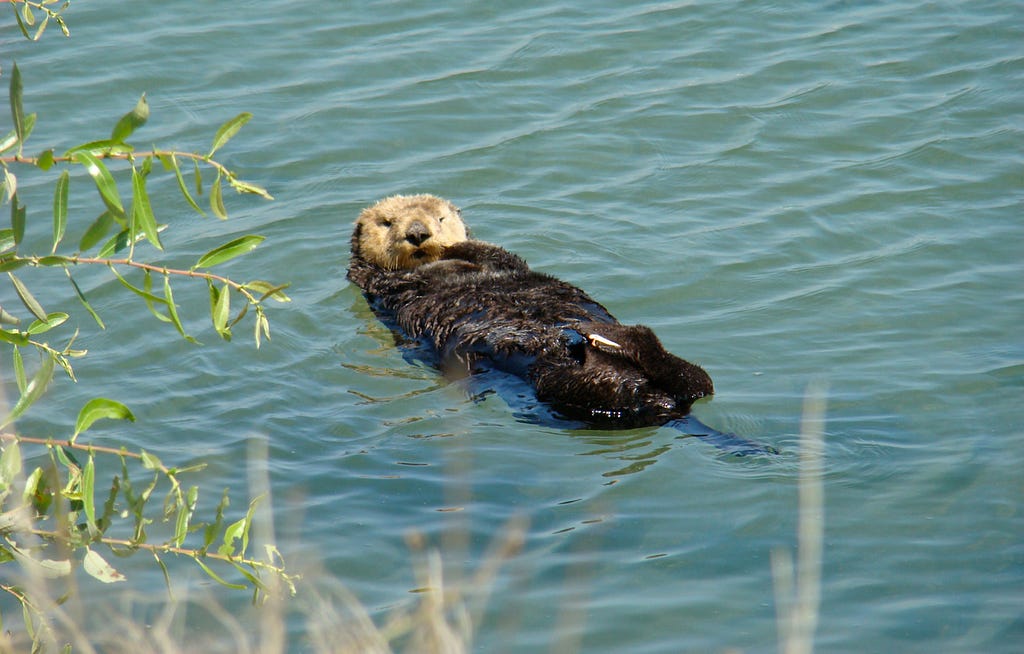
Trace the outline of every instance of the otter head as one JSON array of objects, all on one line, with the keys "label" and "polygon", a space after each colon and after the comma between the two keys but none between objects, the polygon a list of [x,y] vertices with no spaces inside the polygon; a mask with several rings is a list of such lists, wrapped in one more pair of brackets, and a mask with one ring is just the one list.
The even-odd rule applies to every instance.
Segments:
[{"label": "otter head", "polygon": [[432,195],[422,194],[409,196],[396,195],[386,198],[363,210],[356,221],[351,243],[352,255],[388,270],[409,269],[438,260],[446,246],[467,240],[467,233],[458,208],[446,200]]}]

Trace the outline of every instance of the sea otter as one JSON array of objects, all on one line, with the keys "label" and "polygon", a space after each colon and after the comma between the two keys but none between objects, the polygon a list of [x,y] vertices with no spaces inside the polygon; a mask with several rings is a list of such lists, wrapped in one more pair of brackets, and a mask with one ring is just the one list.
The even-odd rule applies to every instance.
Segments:
[{"label": "sea otter", "polygon": [[[537,397],[561,417],[604,428],[625,428],[666,424],[686,418],[694,401],[714,394],[713,381],[704,369],[666,351],[651,329],[642,325],[621,325],[606,308],[577,287],[531,269],[522,258],[497,246],[469,238],[459,209],[447,200],[426,194],[388,197],[361,211],[352,234],[348,278],[363,290],[375,312],[407,336],[430,345],[443,372],[456,375],[472,374],[484,368],[495,368],[521,377],[535,389]],[[683,431],[702,436],[726,437],[728,449],[743,454],[770,450],[731,435],[726,435],[691,420]]]}]

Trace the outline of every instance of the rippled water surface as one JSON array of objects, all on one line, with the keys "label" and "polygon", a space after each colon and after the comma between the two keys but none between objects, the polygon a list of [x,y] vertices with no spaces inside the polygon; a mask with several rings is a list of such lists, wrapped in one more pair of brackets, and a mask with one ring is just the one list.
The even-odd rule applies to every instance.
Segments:
[{"label": "rippled water surface", "polygon": [[[512,519],[526,523],[522,551],[499,568],[474,644],[474,651],[642,652],[775,651],[777,634],[770,552],[796,550],[798,432],[806,387],[814,380],[827,386],[824,559],[817,644],[825,652],[1016,652],[1024,642],[1024,410],[1024,219],[1024,10],[1018,2],[348,3],[74,2],[67,14],[73,38],[24,42],[9,18],[0,34],[5,79],[15,58],[23,75],[27,110],[40,115],[32,141],[38,150],[99,138],[146,91],[153,115],[136,140],[202,151],[221,122],[243,110],[255,117],[223,151],[224,162],[274,193],[275,202],[231,195],[228,223],[191,216],[170,178],[153,178],[158,219],[168,222],[166,265],[184,265],[221,242],[249,232],[268,236],[258,252],[223,267],[226,274],[291,282],[292,304],[270,311],[273,340],[257,352],[242,329],[233,343],[221,343],[208,325],[206,287],[181,283],[174,295],[202,347],[187,345],[100,269],[79,279],[109,327],[100,333],[85,313],[74,317],[90,356],[78,363],[79,384],[61,378],[20,424],[21,432],[65,437],[83,401],[101,393],[129,404],[139,422],[96,428],[95,443],[129,443],[180,465],[206,460],[200,503],[212,511],[224,486],[232,487],[233,511],[244,512],[250,443],[266,442],[272,501],[279,547],[297,569],[315,562],[349,588],[377,621],[419,597],[408,533],[441,548],[450,580],[472,574]],[[535,267],[584,287],[624,322],[650,324],[669,349],[705,367],[716,381],[717,396],[694,407],[702,421],[775,445],[783,454],[770,460],[736,459],[669,429],[579,431],[522,422],[499,396],[478,401],[406,359],[344,276],[351,222],[362,207],[392,192],[443,194],[462,207],[475,236],[516,250]],[[48,249],[51,177],[21,176],[32,237]],[[72,178],[74,239],[100,209],[87,177]],[[163,575],[141,556],[117,562],[137,591],[161,593]],[[38,295],[73,303],[63,276],[24,272]],[[194,582],[241,616],[248,598],[214,588],[197,572]],[[84,579],[82,592],[117,607],[120,590]],[[290,621],[294,651],[305,651],[303,617]],[[194,574],[184,559],[172,564],[176,577]]]}]

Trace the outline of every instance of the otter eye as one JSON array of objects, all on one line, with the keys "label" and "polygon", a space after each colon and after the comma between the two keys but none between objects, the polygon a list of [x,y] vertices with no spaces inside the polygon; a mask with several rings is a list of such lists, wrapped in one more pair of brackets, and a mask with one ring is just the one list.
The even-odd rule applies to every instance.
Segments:
[{"label": "otter eye", "polygon": [[391,221],[387,219],[382,219],[379,223],[382,227],[389,228],[392,226],[392,221]]}]

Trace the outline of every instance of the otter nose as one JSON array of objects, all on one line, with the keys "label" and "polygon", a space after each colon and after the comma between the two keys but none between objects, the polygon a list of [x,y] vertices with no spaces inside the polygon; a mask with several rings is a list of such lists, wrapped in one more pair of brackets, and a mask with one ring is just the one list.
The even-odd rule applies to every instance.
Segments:
[{"label": "otter nose", "polygon": [[405,240],[417,247],[430,238],[431,233],[427,227],[421,221],[415,221],[408,228],[405,235]]}]

